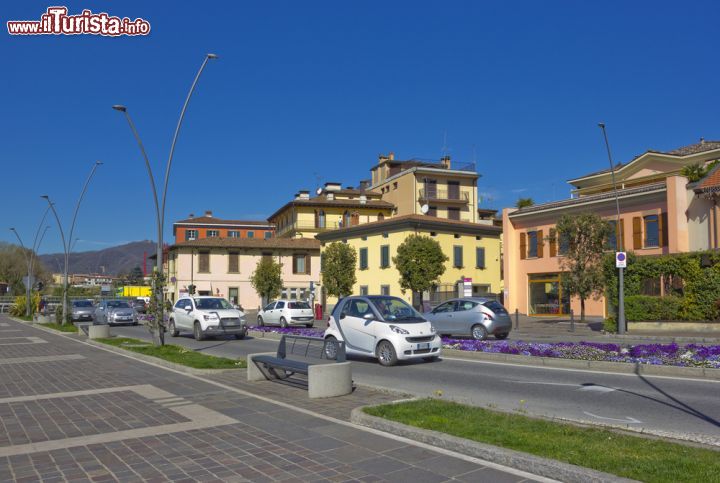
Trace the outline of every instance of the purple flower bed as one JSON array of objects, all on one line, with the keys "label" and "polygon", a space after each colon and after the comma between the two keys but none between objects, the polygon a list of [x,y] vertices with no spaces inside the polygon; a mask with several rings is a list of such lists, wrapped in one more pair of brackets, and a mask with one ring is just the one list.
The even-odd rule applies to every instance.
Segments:
[{"label": "purple flower bed", "polygon": [[[478,341],[470,339],[461,339],[443,338],[443,347],[457,350],[556,358],[580,360],[619,362],[695,367],[720,368],[720,345],[706,346],[695,344],[679,345],[675,343],[667,344],[644,344],[626,347],[612,343],[581,342],[577,343],[564,342],[556,343],[537,343],[518,341]],[[322,337],[324,332],[320,329],[264,327],[250,327],[251,330],[274,333],[315,337]]]}]

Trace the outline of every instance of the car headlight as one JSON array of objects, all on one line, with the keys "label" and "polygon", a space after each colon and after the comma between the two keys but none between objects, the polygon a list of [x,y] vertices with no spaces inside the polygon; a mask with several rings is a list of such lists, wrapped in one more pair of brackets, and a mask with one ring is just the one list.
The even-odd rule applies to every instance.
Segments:
[{"label": "car headlight", "polygon": [[405,329],[394,325],[391,325],[389,326],[392,331],[399,334],[405,335],[409,334],[409,331]]},{"label": "car headlight", "polygon": [[203,315],[205,321],[216,320],[218,320],[218,318],[216,315],[212,314],[208,315]]}]

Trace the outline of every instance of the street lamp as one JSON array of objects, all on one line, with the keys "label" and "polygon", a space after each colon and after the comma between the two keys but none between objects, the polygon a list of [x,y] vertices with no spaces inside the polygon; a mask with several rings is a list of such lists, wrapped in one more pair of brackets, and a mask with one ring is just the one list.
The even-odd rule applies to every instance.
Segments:
[{"label": "street lamp", "polygon": [[[623,251],[624,239],[624,234],[621,230],[621,224],[619,202],[617,187],[615,179],[615,172],[605,124],[600,122],[598,125],[602,131],[609,159],[611,176],[616,204],[616,214],[617,214],[615,231],[616,247],[618,252]],[[624,298],[624,268],[619,266],[619,286],[618,309],[618,334],[625,334],[625,321]],[[618,238],[618,232],[620,235]]]},{"label": "street lamp", "polygon": [[31,283],[33,272],[35,254],[49,226],[46,226],[38,242],[38,236],[40,235],[40,231],[47,215],[48,209],[46,209],[40,222],[33,241],[32,249],[29,254],[18,232],[14,227],[10,229],[15,235],[21,246],[26,259],[27,271],[26,296],[26,315],[29,319],[31,315],[31,305],[30,301],[32,288]]},{"label": "street lamp", "polygon": [[[47,201],[49,206],[53,213],[60,231],[64,252],[63,288],[63,299],[62,303],[63,309],[63,321],[59,322],[64,325],[67,316],[68,302],[67,298],[68,284],[68,274],[69,256],[71,247],[66,240],[60,219],[55,208],[48,195],[40,196]],[[85,194],[88,186],[97,168],[103,163],[100,161],[96,161],[92,168],[90,173],[86,180],[76,204],[69,232],[69,240],[72,240],[74,230],[80,205]]]},{"label": "street lamp", "polygon": [[[156,252],[156,270],[162,274],[163,252],[164,214],[165,214],[166,198],[170,172],[175,148],[179,133],[187,107],[201,75],[209,60],[218,58],[217,54],[207,53],[196,75],[188,93],[180,114],[171,144],[168,160],[166,165],[163,190],[159,198],[151,165],[143,144],[126,106],[122,105],[112,105],[113,110],[124,113],[133,134],[137,142],[145,163],[151,186],[156,214],[157,241]],[[155,335],[160,343],[164,343],[164,293],[155,286],[156,302],[158,306],[159,318],[157,322],[157,331]]]}]

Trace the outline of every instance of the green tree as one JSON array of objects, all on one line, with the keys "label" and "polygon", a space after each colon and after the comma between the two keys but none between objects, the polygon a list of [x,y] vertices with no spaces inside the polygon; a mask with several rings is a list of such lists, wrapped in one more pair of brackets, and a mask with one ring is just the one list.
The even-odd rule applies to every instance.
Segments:
[{"label": "green tree", "polygon": [[519,198],[516,203],[516,208],[521,209],[527,207],[533,206],[535,203],[533,199],[531,198]]},{"label": "green tree", "polygon": [[135,285],[139,284],[144,281],[143,280],[144,277],[142,269],[138,266],[135,266],[130,272],[128,276],[128,279],[131,284]]},{"label": "green tree", "polygon": [[282,265],[278,263],[271,257],[263,257],[258,263],[250,279],[251,284],[258,294],[263,299],[263,303],[270,299],[276,298],[280,293],[282,289],[283,283],[281,275],[281,271]]},{"label": "green tree", "polygon": [[356,276],[355,272],[357,260],[357,255],[354,248],[344,243],[338,242],[333,242],[326,247],[323,254],[322,273],[324,288],[327,294],[334,297],[342,297],[352,294],[354,284],[356,283]]},{"label": "green tree", "polygon": [[562,280],[563,290],[571,296],[576,296],[580,299],[581,305],[580,321],[585,322],[585,301],[591,297],[598,297],[603,293],[605,280],[603,266],[604,249],[606,240],[611,231],[610,225],[597,215],[590,213],[575,215],[562,215],[557,224],[557,232],[567,240],[567,252],[561,260]]},{"label": "green tree", "polygon": [[418,296],[420,307],[422,307],[422,293],[436,285],[439,278],[445,271],[445,263],[448,259],[438,242],[429,237],[420,235],[409,235],[398,248],[397,255],[392,259],[400,275],[400,285],[403,290],[409,289]]},{"label": "green tree", "polygon": [[681,175],[686,177],[691,182],[695,182],[700,180],[706,173],[705,168],[699,163],[689,165],[685,166],[681,169]]}]

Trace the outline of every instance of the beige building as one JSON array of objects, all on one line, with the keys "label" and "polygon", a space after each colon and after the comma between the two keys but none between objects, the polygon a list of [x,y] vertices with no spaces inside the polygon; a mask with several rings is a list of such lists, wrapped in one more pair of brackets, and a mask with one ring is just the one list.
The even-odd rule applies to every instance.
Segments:
[{"label": "beige building", "polygon": [[318,283],[320,278],[320,242],[314,239],[304,238],[291,239],[273,238],[266,239],[256,238],[207,238],[175,244],[169,248],[167,269],[168,281],[167,290],[172,303],[188,291],[188,286],[195,285],[197,295],[214,295],[223,297],[234,303],[238,303],[246,309],[256,309],[262,305],[262,301],[250,283],[250,279],[259,261],[264,257],[272,257],[282,265],[282,278],[284,285],[281,296],[290,299],[308,299],[310,295],[310,282]]}]

